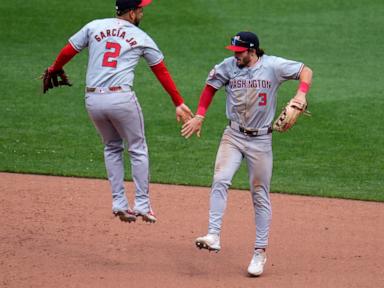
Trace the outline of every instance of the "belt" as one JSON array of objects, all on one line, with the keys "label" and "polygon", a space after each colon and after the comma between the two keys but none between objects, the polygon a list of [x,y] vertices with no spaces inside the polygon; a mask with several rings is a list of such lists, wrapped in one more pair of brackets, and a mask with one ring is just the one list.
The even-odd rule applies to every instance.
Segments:
[{"label": "belt", "polygon": [[270,134],[268,133],[272,133],[272,127],[268,127],[255,129],[250,130],[245,128],[241,126],[237,123],[233,121],[229,121],[229,126],[233,129],[240,132],[247,136],[251,137],[255,137]]},{"label": "belt", "polygon": [[113,86],[111,87],[86,87],[86,92],[94,92],[98,93],[113,92],[128,92],[133,90],[124,87],[118,86]]}]

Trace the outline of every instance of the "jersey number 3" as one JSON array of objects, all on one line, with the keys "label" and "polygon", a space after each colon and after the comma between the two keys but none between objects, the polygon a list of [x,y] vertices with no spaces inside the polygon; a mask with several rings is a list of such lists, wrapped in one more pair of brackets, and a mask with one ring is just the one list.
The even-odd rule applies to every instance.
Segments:
[{"label": "jersey number 3", "polygon": [[118,43],[111,42],[107,42],[106,45],[106,49],[110,51],[105,52],[104,55],[102,65],[104,67],[109,67],[116,68],[117,66],[117,60],[115,60],[119,57],[121,49],[121,45]]},{"label": "jersey number 3", "polygon": [[258,104],[260,106],[266,106],[267,102],[267,94],[265,93],[259,93],[258,98],[259,96],[260,100]]}]

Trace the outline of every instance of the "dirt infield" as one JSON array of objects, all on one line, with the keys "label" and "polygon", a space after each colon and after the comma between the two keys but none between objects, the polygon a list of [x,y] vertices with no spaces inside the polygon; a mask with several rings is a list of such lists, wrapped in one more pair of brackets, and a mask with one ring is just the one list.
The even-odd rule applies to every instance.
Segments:
[{"label": "dirt infield", "polygon": [[[159,219],[157,224],[146,224],[140,221],[133,224],[122,223],[111,215],[111,199],[108,182],[104,180],[53,177],[0,173],[0,287],[115,287],[133,288],[150,287],[184,288],[195,287],[263,287],[274,288],[303,287],[320,288],[383,287],[384,279],[384,204],[356,201],[351,201],[272,194],[273,216],[268,260],[265,273],[260,278],[249,278],[245,271],[251,258],[254,235],[253,213],[249,194],[244,191],[231,190],[222,233],[222,251],[218,254],[196,249],[194,245],[194,238],[206,233],[208,210],[208,188],[202,188],[151,184],[152,203]],[[125,183],[132,201],[133,183]]]}]

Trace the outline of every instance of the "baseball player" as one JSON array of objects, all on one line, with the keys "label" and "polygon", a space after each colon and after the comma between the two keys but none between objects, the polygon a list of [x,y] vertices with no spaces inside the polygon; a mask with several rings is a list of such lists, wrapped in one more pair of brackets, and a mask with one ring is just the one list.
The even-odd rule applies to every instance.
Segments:
[{"label": "baseball player", "polygon": [[[144,129],[144,124],[142,111],[133,89],[134,70],[142,56],[170,96],[176,108],[176,120],[185,122],[193,116],[190,110],[185,104],[164,63],[162,53],[151,37],[138,27],[143,14],[143,7],[147,6],[153,0],[116,0],[116,17],[112,18],[95,20],[87,24],[70,38],[68,43],[59,54],[56,60],[43,74],[43,91],[62,85],[71,85],[62,67],[83,49],[88,48],[89,56],[86,79],[85,104],[89,115],[100,135],[105,146],[104,151],[105,164],[112,191],[112,213],[122,221],[129,222],[135,221],[139,216],[146,222],[154,223],[157,219],[151,207],[149,195],[149,175],[148,152]],[[124,170],[123,157],[124,145],[130,156],[132,175],[136,190],[134,206],[130,207],[124,189]]]},{"label": "baseball player", "polygon": [[181,133],[186,139],[195,133],[199,136],[206,112],[216,91],[224,86],[226,93],[226,113],[229,123],[224,132],[220,143],[216,159],[213,181],[211,189],[208,234],[202,237],[198,237],[195,242],[197,247],[216,251],[220,250],[220,235],[223,215],[226,208],[228,189],[235,174],[244,158],[247,163],[251,196],[255,212],[256,236],[253,256],[248,268],[248,273],[252,276],[258,276],[262,274],[264,265],[266,261],[266,249],[268,245],[269,230],[271,219],[271,206],[269,194],[272,171],[272,125],[277,103],[276,94],[279,87],[286,80],[299,80],[298,89],[293,99],[300,103],[306,103],[306,95],[312,82],[312,71],[302,63],[264,54],[263,50],[259,46],[259,39],[253,32],[240,32],[231,39],[231,45],[225,47],[234,52],[234,56],[226,59],[214,67],[207,78],[206,85],[201,95],[196,114],[193,118],[183,125]]}]

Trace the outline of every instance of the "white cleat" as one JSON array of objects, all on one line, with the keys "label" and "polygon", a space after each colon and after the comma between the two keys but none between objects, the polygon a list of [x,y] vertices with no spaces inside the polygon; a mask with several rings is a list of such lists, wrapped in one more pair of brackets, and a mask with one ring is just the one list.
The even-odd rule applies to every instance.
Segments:
[{"label": "white cleat", "polygon": [[202,249],[206,249],[210,251],[212,251],[219,252],[221,248],[220,245],[220,239],[219,235],[215,234],[207,234],[207,235],[202,237],[198,237],[195,241],[197,248]]},{"label": "white cleat", "polygon": [[263,272],[264,266],[266,262],[267,259],[265,250],[261,249],[256,249],[254,253],[253,257],[248,267],[248,271],[249,275],[254,276],[260,276]]},{"label": "white cleat", "polygon": [[134,213],[136,213],[136,217],[142,217],[142,220],[145,222],[150,223],[154,223],[158,220],[157,219],[153,211],[154,210],[150,210],[150,211],[146,213],[142,213],[137,211]]}]

